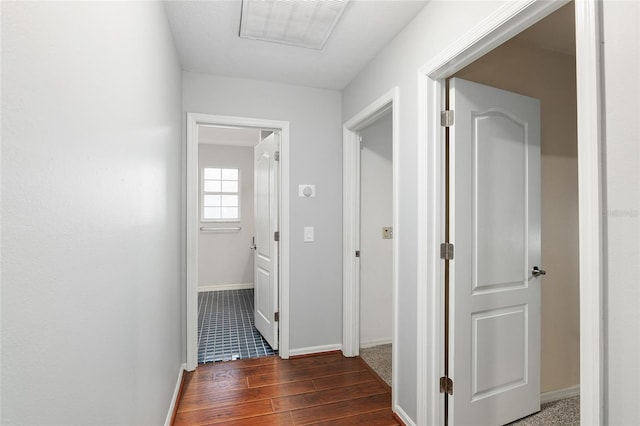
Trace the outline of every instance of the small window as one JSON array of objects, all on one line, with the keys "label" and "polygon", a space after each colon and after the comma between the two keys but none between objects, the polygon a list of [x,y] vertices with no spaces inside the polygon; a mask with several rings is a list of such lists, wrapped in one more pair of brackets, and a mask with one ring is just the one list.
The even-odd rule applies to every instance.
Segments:
[{"label": "small window", "polygon": [[201,200],[203,221],[237,221],[240,219],[239,192],[239,169],[225,168],[202,168],[202,196]]}]

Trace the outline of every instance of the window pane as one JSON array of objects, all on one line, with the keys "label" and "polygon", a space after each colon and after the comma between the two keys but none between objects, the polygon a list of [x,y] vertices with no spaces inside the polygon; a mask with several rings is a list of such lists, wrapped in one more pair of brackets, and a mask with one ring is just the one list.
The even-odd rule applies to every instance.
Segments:
[{"label": "window pane", "polygon": [[207,192],[221,192],[221,182],[219,181],[209,181],[205,180],[204,183],[204,191]]},{"label": "window pane", "polygon": [[222,207],[221,210],[221,217],[224,219],[237,219],[238,217],[238,208],[236,207]]},{"label": "window pane", "polygon": [[238,205],[238,196],[236,195],[222,195],[221,197],[222,199],[221,206],[237,207]]},{"label": "window pane", "polygon": [[204,198],[204,206],[207,207],[217,207],[221,206],[221,196],[219,195],[205,195]]},{"label": "window pane", "polygon": [[207,180],[215,179],[220,180],[221,178],[221,169],[219,168],[204,168],[204,179]]},{"label": "window pane", "polygon": [[222,177],[222,180],[233,180],[237,181],[238,179],[238,169],[222,169],[221,173]]},{"label": "window pane", "polygon": [[221,217],[221,208],[219,207],[205,207],[204,210],[204,215],[203,219],[220,219]]},{"label": "window pane", "polygon": [[238,193],[238,182],[236,181],[222,181],[222,191],[220,192],[228,192],[226,193],[234,192]]}]

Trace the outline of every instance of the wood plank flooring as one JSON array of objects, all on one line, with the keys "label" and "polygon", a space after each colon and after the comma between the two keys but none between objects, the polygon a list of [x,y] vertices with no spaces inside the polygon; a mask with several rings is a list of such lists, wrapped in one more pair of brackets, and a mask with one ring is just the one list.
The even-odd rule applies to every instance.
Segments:
[{"label": "wood plank flooring", "polygon": [[339,352],[321,355],[285,360],[275,357],[269,357],[200,365],[195,372],[186,374],[182,393],[175,418],[174,425],[209,425],[213,424],[238,425],[358,425],[384,426],[401,424],[392,415],[390,388],[375,375],[360,358],[345,358]]}]

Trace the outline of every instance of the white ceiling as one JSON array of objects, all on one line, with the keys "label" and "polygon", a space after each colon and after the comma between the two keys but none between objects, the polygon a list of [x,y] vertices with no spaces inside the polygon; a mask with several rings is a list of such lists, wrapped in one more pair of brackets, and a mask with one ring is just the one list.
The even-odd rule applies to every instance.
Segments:
[{"label": "white ceiling", "polygon": [[239,33],[241,0],[212,0],[207,1],[165,1],[165,7],[183,69],[196,72],[286,83],[290,84],[339,90],[344,88],[368,62],[372,59],[409,23],[429,0],[351,0],[323,50],[316,50],[240,38]]}]

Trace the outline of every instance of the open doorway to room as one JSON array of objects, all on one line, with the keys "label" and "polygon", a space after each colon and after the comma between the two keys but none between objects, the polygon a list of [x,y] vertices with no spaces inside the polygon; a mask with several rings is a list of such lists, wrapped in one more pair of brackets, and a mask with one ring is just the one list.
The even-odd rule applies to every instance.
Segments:
[{"label": "open doorway to room", "polygon": [[187,370],[193,370],[198,364],[260,357],[278,354],[288,358],[288,275],[286,265],[288,258],[288,191],[281,188],[288,188],[288,122],[188,113],[187,122]]},{"label": "open doorway to room", "polygon": [[392,407],[396,407],[396,391],[392,384],[397,382],[397,339],[398,237],[399,233],[398,206],[398,89],[397,86],[375,101],[344,124],[343,143],[343,242],[343,355],[348,356],[360,356],[392,389]]},{"label": "open doorway to room", "polygon": [[255,147],[274,132],[253,128],[236,128],[213,126],[199,126],[198,131],[199,206],[198,265],[198,364],[212,362],[254,358],[273,355],[277,353],[255,326],[255,256],[256,224],[260,219],[256,216],[255,165]]},{"label": "open doorway to room", "polygon": [[[447,154],[450,173],[447,179],[452,206],[446,215],[453,227],[446,240],[454,245],[457,254],[443,257],[450,266],[444,277],[448,282],[449,329],[445,322],[445,380],[445,415],[454,424],[469,422],[500,424],[534,413],[516,424],[579,424],[580,338],[580,294],[579,263],[576,62],[574,3],[569,3],[449,77],[447,90],[454,119],[444,124],[451,138]],[[539,103],[539,124],[523,117],[514,97]],[[525,231],[521,249],[517,241],[520,237],[512,219],[522,214]],[[530,299],[510,299],[510,294],[534,291],[538,294]],[[539,145],[529,134],[531,123],[539,127]],[[521,126],[524,133],[515,132],[513,140],[502,130]],[[493,96],[511,107],[489,104]],[[525,149],[515,146],[522,135]],[[535,389],[535,394],[524,392],[528,385]],[[498,360],[501,366],[495,370],[491,360]],[[470,137],[469,146],[458,138]],[[450,397],[448,384],[457,390]],[[516,330],[519,321],[523,324],[522,330]],[[511,265],[515,274],[508,278]],[[524,270],[524,279],[516,278]],[[471,133],[463,130],[468,123]],[[470,284],[471,292],[463,290]]]},{"label": "open doorway to room", "polygon": [[392,384],[393,262],[393,203],[392,113],[389,109],[373,123],[359,131],[360,143],[360,300],[360,319],[359,342],[360,356],[390,387]]},{"label": "open doorway to room", "polygon": [[455,74],[460,78],[539,99],[541,123],[541,266],[546,272],[541,281],[540,386],[542,409],[541,416],[555,405],[564,404],[561,412],[564,417],[554,421],[567,425],[580,424],[579,413],[580,349],[578,190],[576,63],[574,3],[570,2],[542,20]]}]

